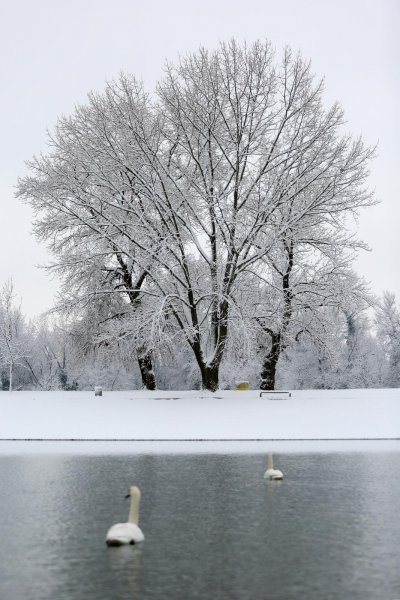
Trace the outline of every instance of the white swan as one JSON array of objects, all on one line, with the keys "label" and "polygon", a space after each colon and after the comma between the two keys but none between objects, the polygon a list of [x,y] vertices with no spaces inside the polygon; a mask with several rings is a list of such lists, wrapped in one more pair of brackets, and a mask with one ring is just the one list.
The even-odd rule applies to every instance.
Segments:
[{"label": "white swan", "polygon": [[273,468],[273,457],[271,451],[268,455],[268,457],[267,470],[265,471],[264,478],[272,480],[281,480],[283,479],[283,475],[281,471]]},{"label": "white swan", "polygon": [[144,541],[144,536],[141,530],[138,526],[139,510],[141,492],[137,486],[131,486],[126,497],[130,497],[131,501],[128,522],[124,523],[118,523],[112,526],[108,531],[106,537],[106,543],[110,546],[117,546],[125,544],[135,544]]}]

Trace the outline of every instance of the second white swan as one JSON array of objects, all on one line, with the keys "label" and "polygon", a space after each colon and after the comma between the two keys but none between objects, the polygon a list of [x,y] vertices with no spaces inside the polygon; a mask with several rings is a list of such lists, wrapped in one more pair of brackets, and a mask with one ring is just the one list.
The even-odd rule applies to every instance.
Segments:
[{"label": "second white swan", "polygon": [[274,469],[273,464],[273,457],[271,451],[268,455],[268,457],[267,470],[265,471],[264,478],[272,480],[281,480],[283,479],[283,475],[281,471],[277,469]]}]

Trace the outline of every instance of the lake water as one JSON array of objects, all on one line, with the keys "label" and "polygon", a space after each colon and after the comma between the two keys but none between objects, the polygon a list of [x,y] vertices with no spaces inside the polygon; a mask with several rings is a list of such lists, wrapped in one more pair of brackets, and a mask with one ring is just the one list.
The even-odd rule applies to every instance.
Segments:
[{"label": "lake water", "polygon": [[[268,482],[262,478],[267,463],[264,455],[175,455],[89,456],[48,455],[0,457],[0,599],[5,600],[169,600],[327,600],[331,599],[390,600],[400,598],[400,452],[312,454],[275,454],[275,466],[285,472],[283,482]],[[140,525],[146,537],[143,545],[108,548],[103,540],[109,526],[127,519],[129,501],[124,499],[129,484],[138,484],[142,491]]]}]

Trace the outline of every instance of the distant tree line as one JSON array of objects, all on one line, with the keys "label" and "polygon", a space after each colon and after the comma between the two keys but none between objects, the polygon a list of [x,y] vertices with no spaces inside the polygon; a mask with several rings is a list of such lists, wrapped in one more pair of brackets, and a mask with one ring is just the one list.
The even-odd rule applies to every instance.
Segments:
[{"label": "distant tree line", "polygon": [[[139,365],[133,361],[131,337],[105,338],[101,327],[89,318],[68,322],[63,316],[54,315],[28,321],[24,315],[14,293],[12,281],[3,284],[0,294],[0,387],[3,391],[28,389],[45,390],[87,390],[101,384],[107,390],[144,388]],[[364,311],[343,312],[336,308],[320,308],[322,327],[318,340],[301,334],[282,352],[277,366],[276,387],[285,389],[330,388],[400,387],[400,309],[393,294],[385,293],[382,299],[374,301],[374,307]],[[154,354],[154,378],[156,386],[161,389],[201,389],[202,381],[196,362],[184,346],[169,344],[160,347]],[[219,386],[224,389],[232,389],[239,379],[248,379],[252,388],[259,388],[259,371],[264,355],[259,350],[257,339],[247,338],[244,345],[239,337],[231,336],[221,366]]]},{"label": "distant tree line", "polygon": [[[354,378],[361,351],[361,334],[374,346],[364,315],[373,302],[367,287],[351,268],[356,252],[366,246],[354,235],[354,222],[360,209],[375,203],[367,186],[368,168],[375,149],[366,147],[360,139],[343,132],[344,116],[339,104],[324,108],[322,82],[314,79],[309,62],[287,48],[279,59],[268,42],[239,45],[233,40],[212,52],[202,49],[181,59],[177,66],[169,65],[153,96],[147,93],[141,83],[126,74],[107,84],[103,93],[90,93],[86,104],[77,107],[71,116],[61,118],[49,140],[49,154],[31,160],[30,174],[19,181],[18,195],[33,207],[36,217],[34,225],[37,238],[47,244],[56,259],[52,267],[62,282],[56,310],[64,321],[42,334],[65,340],[65,358],[54,351],[62,373],[73,355],[90,357],[94,365],[107,356],[131,375],[139,373],[141,387],[170,386],[173,372],[178,386],[200,386],[211,391],[230,383],[231,374],[240,372],[262,389],[272,389],[278,384],[311,385],[309,377],[323,386],[340,385],[339,371]],[[298,381],[294,374],[303,360],[311,362]],[[64,385],[73,385],[70,370]]]}]

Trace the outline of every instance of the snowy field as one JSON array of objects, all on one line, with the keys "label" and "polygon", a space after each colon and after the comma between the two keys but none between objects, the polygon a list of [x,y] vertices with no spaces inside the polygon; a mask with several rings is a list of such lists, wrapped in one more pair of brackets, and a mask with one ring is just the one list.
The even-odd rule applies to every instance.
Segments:
[{"label": "snowy field", "polygon": [[400,447],[400,390],[396,389],[362,390],[311,390],[293,391],[291,397],[264,395],[260,397],[258,391],[219,391],[214,394],[200,391],[140,391],[104,392],[102,397],[95,396],[93,392],[0,392],[0,453],[7,453],[39,451],[84,452],[195,452],[199,451],[216,452],[262,452],[266,449],[281,451],[340,450],[376,448],[386,450]]}]

